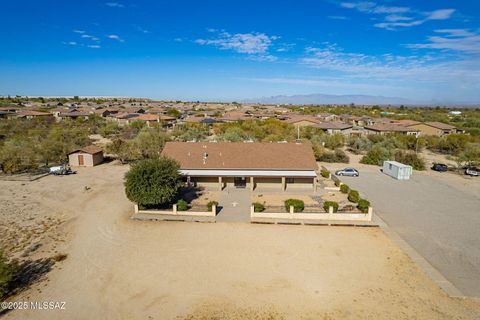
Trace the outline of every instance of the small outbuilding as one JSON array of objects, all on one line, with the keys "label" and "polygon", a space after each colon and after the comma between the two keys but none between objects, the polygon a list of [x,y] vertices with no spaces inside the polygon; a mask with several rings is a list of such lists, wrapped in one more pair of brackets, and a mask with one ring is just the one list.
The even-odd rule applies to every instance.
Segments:
[{"label": "small outbuilding", "polygon": [[73,151],[68,154],[69,162],[69,166],[80,166],[91,167],[102,163],[104,159],[103,150],[99,147],[92,145],[78,149]]},{"label": "small outbuilding", "polygon": [[396,161],[384,161],[383,166],[383,173],[384,173],[398,180],[409,180],[413,172],[413,168],[409,165],[405,165]]}]

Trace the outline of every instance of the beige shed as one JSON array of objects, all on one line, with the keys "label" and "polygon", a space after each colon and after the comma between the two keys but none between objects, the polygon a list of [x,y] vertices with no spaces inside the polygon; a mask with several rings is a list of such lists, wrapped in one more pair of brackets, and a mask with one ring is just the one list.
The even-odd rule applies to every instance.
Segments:
[{"label": "beige shed", "polygon": [[69,166],[82,166],[91,167],[99,164],[103,162],[104,158],[103,154],[103,150],[99,147],[92,145],[79,149],[75,150],[68,154],[69,160]]}]

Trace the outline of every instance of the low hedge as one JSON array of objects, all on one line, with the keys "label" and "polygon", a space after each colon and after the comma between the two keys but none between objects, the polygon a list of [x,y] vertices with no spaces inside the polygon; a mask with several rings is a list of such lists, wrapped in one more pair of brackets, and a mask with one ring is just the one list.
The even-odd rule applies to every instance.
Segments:
[{"label": "low hedge", "polygon": [[257,202],[256,202],[252,203],[252,204],[254,208],[254,212],[263,212],[265,209],[265,205],[261,203]]},{"label": "low hedge", "polygon": [[368,209],[370,206],[370,202],[368,200],[364,199],[360,199],[358,202],[357,208],[364,213],[368,213]]},{"label": "low hedge", "polygon": [[322,170],[321,172],[321,176],[325,178],[329,178],[330,176],[330,172],[327,170]]},{"label": "low hedge", "polygon": [[348,199],[350,202],[357,203],[359,202],[360,198],[359,192],[355,190],[350,190],[348,194]]},{"label": "low hedge", "polygon": [[344,184],[341,184],[340,186],[340,190],[341,192],[346,194],[349,193],[350,189],[348,185]]},{"label": "low hedge", "polygon": [[186,211],[188,208],[188,204],[185,200],[181,199],[179,200],[178,200],[176,204],[177,206],[177,210],[180,211]]},{"label": "low hedge", "polygon": [[339,207],[339,204],[337,202],[333,201],[325,201],[323,205],[324,210],[327,212],[329,212],[329,207],[333,207],[333,211],[334,213],[338,211]]},{"label": "low hedge", "polygon": [[217,208],[218,206],[218,202],[216,201],[211,201],[207,203],[207,207],[209,211],[211,211],[214,204]]},{"label": "low hedge", "polygon": [[287,212],[291,211],[290,210],[290,206],[293,206],[294,208],[294,212],[302,212],[304,209],[304,201],[297,199],[288,199],[284,202]]}]

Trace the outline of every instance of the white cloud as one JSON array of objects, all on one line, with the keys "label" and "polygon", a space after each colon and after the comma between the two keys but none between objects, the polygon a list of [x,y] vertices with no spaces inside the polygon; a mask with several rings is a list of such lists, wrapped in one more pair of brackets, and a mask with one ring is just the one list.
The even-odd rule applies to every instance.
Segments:
[{"label": "white cloud", "polygon": [[85,32],[84,30],[78,30],[76,29],[72,31],[75,33],[82,34],[86,33]]},{"label": "white cloud", "polygon": [[61,42],[65,45],[76,46],[77,44],[78,43],[74,41],[70,41],[68,42]]},{"label": "white cloud", "polygon": [[[194,42],[201,45],[211,45],[219,48],[223,50],[232,50],[239,53],[254,55],[266,55],[274,40],[280,39],[276,36],[269,36],[263,33],[243,33],[231,34],[227,32],[221,32],[216,39],[198,39]],[[209,32],[215,32],[214,30]]]},{"label": "white cloud", "polygon": [[405,45],[409,48],[424,49],[430,49],[447,50],[460,52],[474,54],[480,54],[480,31],[474,32],[467,29],[440,29],[434,31],[442,36],[437,35],[428,37],[428,42],[419,44],[411,44]]},{"label": "white cloud", "polygon": [[119,42],[123,42],[126,41],[119,36],[114,34],[110,34],[112,35],[107,35],[107,38],[119,41]]},{"label": "white cloud", "polygon": [[89,48],[98,49],[102,47],[99,45],[90,45],[86,46]]},{"label": "white cloud", "polygon": [[327,16],[327,18],[335,20],[347,20],[349,19],[345,16]]},{"label": "white cloud", "polygon": [[361,1],[357,2],[344,2],[340,3],[340,6],[347,9],[354,9],[360,12],[369,14],[384,15],[384,20],[373,25],[378,28],[382,28],[388,30],[396,30],[399,28],[405,28],[420,25],[428,21],[435,20],[445,20],[450,18],[454,13],[456,9],[441,9],[428,12],[421,12],[413,10],[409,7],[402,7],[379,5],[375,2],[369,1]]},{"label": "white cloud", "polygon": [[118,2],[109,2],[105,3],[105,5],[113,8],[122,8],[126,7],[122,4]]},{"label": "white cloud", "polygon": [[455,9],[439,9],[441,10],[436,10],[432,12],[429,13],[426,19],[429,20],[445,20],[450,18],[455,11]]},{"label": "white cloud", "polygon": [[358,53],[353,53],[345,52],[340,48],[333,44],[326,44],[322,47],[318,48],[307,48],[305,57],[301,58],[300,62],[312,68],[321,70],[322,74],[328,75],[329,73],[347,79],[368,79],[369,81],[408,82],[421,82],[430,84],[441,83],[450,83],[453,81],[458,81],[467,82],[478,87],[480,83],[480,60],[475,58],[457,58],[445,55],[429,55],[417,56],[415,55],[403,56],[388,54],[382,55],[369,55]]}]

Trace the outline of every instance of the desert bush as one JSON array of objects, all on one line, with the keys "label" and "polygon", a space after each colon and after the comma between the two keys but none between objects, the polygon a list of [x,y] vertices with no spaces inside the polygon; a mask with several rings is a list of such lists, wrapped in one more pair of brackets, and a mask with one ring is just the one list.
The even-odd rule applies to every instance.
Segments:
[{"label": "desert bush", "polygon": [[370,206],[370,202],[368,200],[364,199],[361,199],[358,201],[357,208],[364,213],[367,213]]},{"label": "desert bush", "polygon": [[4,297],[9,293],[12,282],[15,275],[15,269],[16,269],[14,264],[8,262],[7,258],[4,255],[2,251],[0,251],[0,298]]},{"label": "desert bush", "polygon": [[345,184],[341,184],[340,186],[340,190],[341,192],[346,194],[349,193],[350,188],[349,187],[349,186]]},{"label": "desert bush", "polygon": [[392,151],[382,147],[378,146],[374,146],[368,153],[361,158],[360,163],[364,164],[377,165],[383,165],[383,161],[389,160],[393,158]]},{"label": "desert bush", "polygon": [[329,207],[332,207],[334,213],[338,211],[339,207],[339,204],[337,202],[333,201],[325,201],[323,205],[324,210],[327,212],[329,212]]},{"label": "desert bush", "polygon": [[373,144],[371,140],[364,136],[361,136],[357,137],[350,137],[348,141],[348,145],[350,150],[355,154],[359,154],[366,151],[370,150]]},{"label": "desert bush", "polygon": [[143,206],[162,206],[170,203],[178,193],[183,184],[179,173],[180,165],[173,159],[162,157],[162,158],[142,160],[134,164],[125,176],[125,191],[128,199],[133,202]]},{"label": "desert bush", "polygon": [[314,148],[314,153],[317,161],[325,162],[330,163],[349,163],[349,158],[344,151],[340,149],[336,149],[335,151],[329,151],[324,148],[320,147],[316,147],[318,148]]},{"label": "desert bush", "polygon": [[322,170],[321,172],[321,176],[325,178],[329,178],[330,176],[330,172],[327,170]]},{"label": "desert bush", "polygon": [[255,212],[263,212],[265,209],[265,205],[261,203],[257,202],[253,202],[255,203],[252,203]]},{"label": "desert bush", "polygon": [[213,206],[215,205],[218,209],[218,204],[220,204],[216,201],[211,201],[207,203],[207,207],[209,211],[211,211]]},{"label": "desert bush", "polygon": [[338,179],[336,179],[334,183],[336,185],[334,186],[340,187],[341,183],[342,182]]},{"label": "desert bush", "polygon": [[350,190],[348,194],[348,200],[351,202],[356,203],[360,200],[360,196],[358,191],[354,190]]},{"label": "desert bush", "polygon": [[408,152],[400,150],[395,151],[395,161],[412,166],[414,170],[425,170],[426,168],[425,161],[415,153],[413,152]]},{"label": "desert bush", "polygon": [[180,211],[186,211],[188,208],[188,204],[185,200],[181,199],[179,199],[176,204],[177,206],[177,210]]},{"label": "desert bush", "polygon": [[294,210],[294,212],[302,212],[304,209],[304,203],[302,200],[296,199],[288,199],[284,202],[286,210],[288,211],[290,210],[290,206],[293,206]]}]

